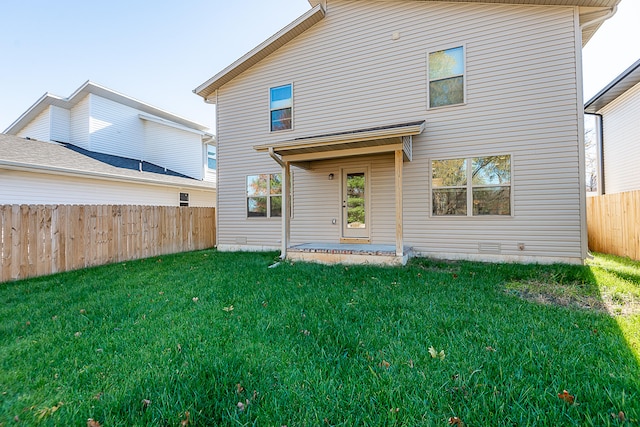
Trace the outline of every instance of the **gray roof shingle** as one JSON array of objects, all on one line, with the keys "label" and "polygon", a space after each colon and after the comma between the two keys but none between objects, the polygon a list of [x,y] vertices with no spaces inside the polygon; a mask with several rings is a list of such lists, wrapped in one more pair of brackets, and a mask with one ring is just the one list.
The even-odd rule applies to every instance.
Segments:
[{"label": "gray roof shingle", "polygon": [[56,143],[37,141],[0,133],[0,168],[6,167],[22,169],[29,169],[52,173],[63,173],[123,181],[131,181],[185,187],[193,187],[205,189],[215,189],[214,184],[190,178],[172,171],[165,172],[164,168],[147,162],[143,162],[143,171],[138,170],[141,163],[137,160],[91,152],[69,144]]}]

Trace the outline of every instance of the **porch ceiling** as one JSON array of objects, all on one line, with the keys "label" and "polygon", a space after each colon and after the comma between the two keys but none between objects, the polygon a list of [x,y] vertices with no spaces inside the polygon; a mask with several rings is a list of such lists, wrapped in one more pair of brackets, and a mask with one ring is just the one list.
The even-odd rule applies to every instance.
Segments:
[{"label": "porch ceiling", "polygon": [[350,156],[376,153],[389,152],[402,149],[406,159],[411,161],[411,142],[406,138],[423,133],[425,126],[425,121],[419,121],[378,127],[304,137],[277,143],[257,145],[253,147],[256,151],[272,151],[281,156],[284,161],[295,162],[304,162]]}]

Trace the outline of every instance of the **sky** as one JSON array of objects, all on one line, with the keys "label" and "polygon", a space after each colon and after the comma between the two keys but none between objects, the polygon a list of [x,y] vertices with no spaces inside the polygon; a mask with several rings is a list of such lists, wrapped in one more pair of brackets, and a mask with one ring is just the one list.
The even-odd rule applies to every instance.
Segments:
[{"label": "sky", "polygon": [[[302,14],[310,8],[308,0],[252,0],[234,1],[212,0],[157,0],[152,2],[134,0],[1,0],[0,13],[3,17],[0,27],[0,132],[4,130],[41,97],[46,92],[66,98],[88,80],[214,129],[214,109],[191,91]],[[595,94],[640,57],[640,0],[622,0],[616,16],[605,22],[583,51],[585,101]]]}]

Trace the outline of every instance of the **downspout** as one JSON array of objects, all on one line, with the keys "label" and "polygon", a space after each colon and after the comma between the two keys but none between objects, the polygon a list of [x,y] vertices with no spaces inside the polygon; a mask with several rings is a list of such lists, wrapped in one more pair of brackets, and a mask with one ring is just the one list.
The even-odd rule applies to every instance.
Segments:
[{"label": "downspout", "polygon": [[282,216],[282,225],[281,248],[281,252],[280,259],[283,260],[286,258],[288,241],[287,243],[287,235],[288,219],[289,215],[287,207],[288,205],[288,195],[289,191],[288,186],[288,177],[286,165],[282,160],[282,159],[275,154],[273,147],[269,147],[269,156],[282,167],[282,198],[283,196],[282,205],[283,209]]},{"label": "downspout", "polygon": [[603,120],[603,115],[595,113],[592,115],[596,116],[596,140],[597,160],[598,182],[598,195],[605,195],[605,178],[604,155],[604,143]]},{"label": "downspout", "polygon": [[602,195],[605,194],[604,153],[604,148],[603,115],[596,113],[584,113],[595,117],[596,151],[597,161],[597,165],[596,169],[597,173],[597,185],[598,195]]}]

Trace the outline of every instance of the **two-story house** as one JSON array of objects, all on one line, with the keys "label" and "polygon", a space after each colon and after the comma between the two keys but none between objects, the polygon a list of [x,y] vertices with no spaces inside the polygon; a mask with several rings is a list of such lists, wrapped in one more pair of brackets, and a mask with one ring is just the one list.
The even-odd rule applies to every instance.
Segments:
[{"label": "two-story house", "polygon": [[[1,142],[5,148],[0,155],[0,166],[3,170],[3,188],[0,192],[0,203],[39,203],[136,204],[214,206],[216,187],[216,148],[214,138],[207,127],[89,81],[87,81],[66,99],[47,92],[6,129]],[[55,147],[33,141],[52,143]]]},{"label": "two-story house", "polygon": [[583,116],[581,50],[603,21],[612,15],[619,0],[513,0],[451,1],[309,0],[313,8],[193,91],[216,106],[218,154],[218,249],[223,250],[260,250],[280,248],[283,257],[324,261],[404,263],[410,253],[439,258],[497,261],[582,263],[587,253],[585,218]]}]

